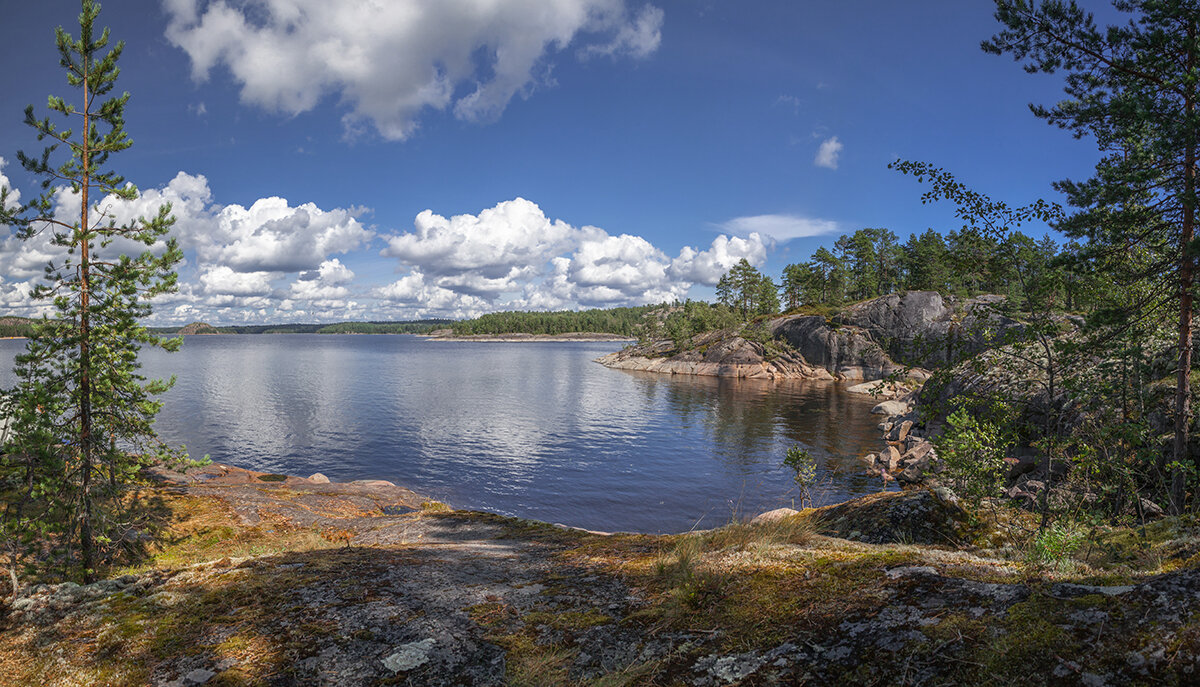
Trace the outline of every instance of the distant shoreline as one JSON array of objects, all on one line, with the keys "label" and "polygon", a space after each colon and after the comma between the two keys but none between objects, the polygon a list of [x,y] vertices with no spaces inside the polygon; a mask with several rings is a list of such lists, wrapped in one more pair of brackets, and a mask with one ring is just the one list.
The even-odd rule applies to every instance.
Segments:
[{"label": "distant shoreline", "polygon": [[468,342],[508,343],[545,342],[625,342],[636,341],[634,337],[611,334],[587,333],[570,333],[550,335],[546,334],[532,334],[516,333],[493,335],[435,335],[416,335],[422,338],[433,341]]}]

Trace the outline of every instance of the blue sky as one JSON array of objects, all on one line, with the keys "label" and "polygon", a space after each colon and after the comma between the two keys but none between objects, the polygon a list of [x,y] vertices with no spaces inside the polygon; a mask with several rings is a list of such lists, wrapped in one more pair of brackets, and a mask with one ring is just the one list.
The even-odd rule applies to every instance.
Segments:
[{"label": "blue sky", "polygon": [[[934,162],[981,192],[1019,204],[1055,196],[1051,181],[1090,174],[1096,148],[1032,117],[1026,104],[1061,99],[1059,77],[1027,74],[1009,58],[983,54],[977,45],[996,30],[991,3],[942,0],[908,3],[856,0],[835,3],[728,0],[396,0],[387,2],[308,0],[109,0],[99,19],[127,44],[118,87],[132,93],[126,122],[135,147],[113,158],[113,165],[146,194],[139,204],[110,208],[120,218],[172,200],[185,253],[180,292],[156,302],[155,322],[327,321],[473,315],[491,310],[599,307],[712,296],[712,283],[742,256],[772,275],[858,227],[884,226],[903,237],[928,228],[956,229],[950,207],[920,205],[921,186],[886,167],[896,157]],[[16,150],[40,150],[21,117],[26,103],[43,112],[47,94],[74,96],[57,64],[52,31],[57,24],[76,34],[77,3],[4,3],[0,50],[7,68],[0,73],[0,179],[29,199],[37,189],[15,162]],[[26,294],[49,253],[43,241],[22,242],[0,238],[0,310],[24,315],[37,310]]]}]

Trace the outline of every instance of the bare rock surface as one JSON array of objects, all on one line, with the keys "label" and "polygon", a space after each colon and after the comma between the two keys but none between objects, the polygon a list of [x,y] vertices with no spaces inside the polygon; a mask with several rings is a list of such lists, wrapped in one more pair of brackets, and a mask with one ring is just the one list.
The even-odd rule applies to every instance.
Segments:
[{"label": "bare rock surface", "polygon": [[[1172,573],[1122,581],[1037,580],[1007,562],[950,546],[971,537],[972,524],[946,490],[894,491],[802,513],[780,511],[778,519],[734,532],[778,533],[782,525],[814,516],[821,532],[792,540],[763,538],[751,547],[714,532],[676,537],[598,534],[481,513],[418,510],[397,516],[381,515],[379,505],[417,496],[389,485],[321,484],[299,478],[263,482],[260,473],[213,466],[185,477],[160,472],[165,489],[221,499],[247,520],[338,528],[352,533],[347,548],[278,552],[133,573],[87,585],[68,583],[33,588],[0,619],[0,683],[140,685],[249,684],[363,685],[654,684],[693,686],[803,684],[1190,684],[1200,668],[1200,571],[1192,564]],[[705,542],[689,549],[687,569],[679,547],[684,541]]]},{"label": "bare rock surface", "polygon": [[830,379],[834,378],[825,370],[808,364],[802,357],[787,351],[770,356],[763,345],[725,332],[711,332],[694,340],[692,349],[672,355],[673,347],[659,343],[630,347],[601,357],[596,361],[610,368],[663,373],[760,379],[780,379],[799,378]]},{"label": "bare rock surface", "polygon": [[279,518],[298,526],[330,525],[333,521],[344,522],[346,518],[383,516],[384,508],[400,507],[406,510],[418,509],[427,499],[408,489],[383,480],[364,480],[346,483],[331,482],[318,472],[315,479],[258,472],[222,464],[213,464],[180,472],[158,467],[149,469],[149,475],[166,487],[194,495],[219,497],[230,505],[242,524],[255,526],[268,517]]},{"label": "bare rock surface", "polygon": [[872,381],[898,374],[919,382],[930,376],[923,368],[940,366],[979,350],[993,333],[1018,325],[997,313],[995,298],[981,297],[965,301],[945,301],[938,293],[917,291],[883,296],[849,306],[831,319],[816,315],[794,315],[777,318],[765,324],[773,340],[787,349],[782,352],[767,352],[762,344],[746,340],[730,331],[710,332],[694,338],[686,350],[678,352],[670,341],[659,341],[631,346],[600,358],[596,361],[613,368],[677,374],[758,378],[829,378]]}]

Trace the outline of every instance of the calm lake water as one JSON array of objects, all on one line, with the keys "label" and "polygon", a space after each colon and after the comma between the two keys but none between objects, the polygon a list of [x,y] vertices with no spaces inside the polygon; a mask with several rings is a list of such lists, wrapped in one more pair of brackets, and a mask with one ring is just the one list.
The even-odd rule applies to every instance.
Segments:
[{"label": "calm lake water", "polygon": [[[720,525],[735,517],[790,504],[794,496],[790,474],[781,464],[785,450],[795,443],[810,449],[819,460],[818,505],[881,489],[879,479],[866,477],[858,457],[881,447],[872,398],[843,392],[844,383],[809,381],[769,382],[662,375],[611,370],[592,361],[620,343],[494,343],[440,342],[395,335],[188,336],[181,353],[144,352],[145,371],[152,376],[178,376],[158,420],[158,432],[170,442],[186,445],[190,454],[253,469],[305,476],[320,471],[336,481],[370,478],[387,479],[453,505],[601,530],[668,532]],[[0,341],[3,386],[12,386],[11,359],[24,345],[23,340]]]}]

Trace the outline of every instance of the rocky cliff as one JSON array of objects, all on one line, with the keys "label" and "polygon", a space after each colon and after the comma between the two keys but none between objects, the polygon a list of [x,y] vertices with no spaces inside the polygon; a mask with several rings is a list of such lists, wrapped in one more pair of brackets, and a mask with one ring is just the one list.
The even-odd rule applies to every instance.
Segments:
[{"label": "rocky cliff", "polygon": [[1020,328],[1020,324],[1000,313],[1006,299],[1001,295],[985,295],[970,299],[945,298],[933,291],[913,291],[902,294],[891,294],[851,305],[832,319],[833,323],[855,327],[863,331],[897,361],[920,367],[940,367],[976,353],[1010,333]]},{"label": "rocky cliff", "polygon": [[[919,368],[940,366],[981,350],[990,339],[1019,324],[996,313],[995,306],[1004,300],[993,295],[962,301],[944,299],[939,293],[926,291],[893,294],[851,305],[834,317],[796,315],[777,318],[765,324],[773,346],[747,340],[732,331],[712,332],[694,338],[687,350],[677,353],[670,342],[662,341],[635,346],[598,359],[609,367],[670,373],[759,378],[832,378],[856,380],[877,380],[912,366]],[[918,369],[916,377],[925,377]]]}]

